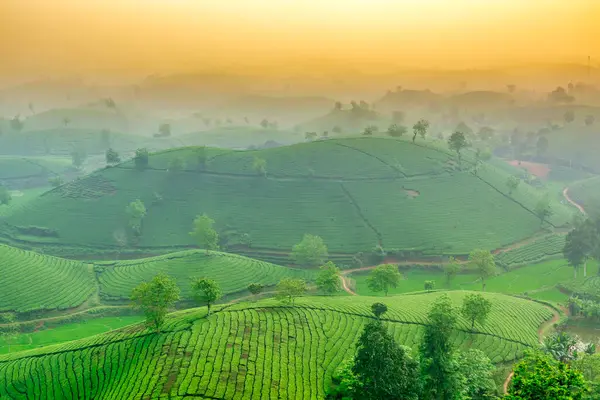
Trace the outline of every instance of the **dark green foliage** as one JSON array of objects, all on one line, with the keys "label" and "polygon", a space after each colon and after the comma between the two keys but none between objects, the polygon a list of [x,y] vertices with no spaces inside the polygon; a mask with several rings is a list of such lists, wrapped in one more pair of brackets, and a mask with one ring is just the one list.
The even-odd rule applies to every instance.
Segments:
[{"label": "dark green foliage", "polygon": [[466,399],[475,400],[491,400],[497,398],[495,394],[496,390],[496,386],[493,375],[495,368],[488,357],[482,351],[475,349],[470,349],[463,353],[459,353],[457,357],[458,367],[460,372],[463,387],[462,394]]},{"label": "dark green foliage", "polygon": [[134,158],[134,162],[137,169],[142,170],[146,169],[148,165],[149,161],[149,154],[147,149],[145,148],[140,148],[136,150]]},{"label": "dark green foliage", "polygon": [[447,264],[445,265],[444,266],[444,272],[446,279],[446,283],[449,287],[450,286],[452,281],[455,277],[460,271],[461,270],[461,266],[456,260],[454,257],[450,257]]},{"label": "dark green foliage", "polygon": [[412,359],[405,349],[398,345],[380,320],[369,321],[365,327],[357,343],[357,350],[352,371],[360,384],[355,388],[354,399],[365,399],[374,400],[387,399],[410,400],[419,398],[420,388],[419,369],[418,362]]},{"label": "dark green foliage", "polygon": [[211,305],[217,300],[222,297],[223,294],[221,289],[217,282],[214,280],[206,278],[199,278],[193,280],[191,285],[192,287],[192,294],[195,300],[200,303],[206,303],[208,312],[208,315],[210,315]]},{"label": "dark green foliage", "polygon": [[382,303],[378,302],[372,304],[371,309],[374,315],[378,318],[379,318],[384,314],[386,313],[388,309],[386,305]]},{"label": "dark green foliage", "polygon": [[542,346],[542,350],[558,361],[565,363],[570,362],[578,358],[577,346],[578,342],[576,338],[565,332],[558,332],[545,337]]},{"label": "dark green foliage", "polygon": [[433,290],[435,287],[435,281],[431,280],[428,280],[424,282],[424,290]]},{"label": "dark green foliage", "polygon": [[507,400],[581,400],[586,390],[586,384],[583,375],[577,370],[566,364],[556,360],[549,355],[538,352],[528,352],[523,360],[516,365],[514,369],[514,375],[508,389],[508,393],[505,398]]},{"label": "dark green foliage", "polygon": [[128,225],[134,233],[137,236],[141,235],[142,222],[147,212],[145,205],[142,201],[138,199],[128,205],[126,209],[126,213],[128,217]]},{"label": "dark green foliage", "polygon": [[423,339],[420,346],[421,372],[424,384],[424,399],[457,399],[460,392],[460,378],[457,362],[454,357],[454,350],[450,342],[450,338],[456,322],[456,316],[450,298],[445,294],[436,299],[428,314],[427,324],[424,328]]},{"label": "dark green foliage", "polygon": [[72,159],[72,163],[76,168],[80,168],[83,164],[87,158],[87,154],[84,148],[80,147],[79,147],[72,151],[71,155]]},{"label": "dark green foliage", "polygon": [[264,287],[265,286],[259,283],[252,283],[248,285],[248,291],[255,296],[259,294],[263,291]]},{"label": "dark green foliage", "polygon": [[327,392],[325,398],[327,400],[353,400],[352,398],[353,394],[360,390],[360,383],[357,379],[352,370],[353,364],[350,360],[345,360],[335,371],[332,376],[332,381],[333,385]]},{"label": "dark green foliage", "polygon": [[161,273],[156,276],[149,282],[142,283],[133,290],[131,298],[136,308],[140,309],[144,314],[146,318],[146,324],[151,327],[157,332],[160,332],[160,328],[164,323],[167,312],[179,299],[179,295],[180,291],[175,282],[165,274]]},{"label": "dark green foliage", "polygon": [[117,164],[121,162],[120,156],[117,151],[111,148],[110,148],[106,150],[105,157],[106,163],[109,165],[113,165]]}]

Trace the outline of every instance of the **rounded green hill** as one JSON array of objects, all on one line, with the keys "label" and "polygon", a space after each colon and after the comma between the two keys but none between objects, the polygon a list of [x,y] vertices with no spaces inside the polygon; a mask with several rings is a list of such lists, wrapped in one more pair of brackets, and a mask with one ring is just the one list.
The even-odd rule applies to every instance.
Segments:
[{"label": "rounded green hill", "polygon": [[[225,306],[207,318],[205,308],[171,314],[160,335],[150,332],[138,325],[81,340],[0,357],[0,398],[84,398],[105,399],[128,398],[236,398],[243,399],[266,398],[305,399],[323,397],[334,370],[354,353],[354,345],[365,323],[372,317],[370,306],[374,299],[367,297],[299,298],[295,307],[283,306],[271,300]],[[469,323],[461,319],[451,339],[458,348],[476,348],[482,350],[495,362],[507,362],[521,356],[524,350],[538,343],[537,328],[553,316],[552,310],[538,303],[497,294],[482,294],[492,302],[491,314],[485,325],[469,333]],[[398,342],[413,347],[420,342],[428,308],[439,293],[398,296],[386,300],[389,310],[386,316],[386,324]],[[452,302],[459,305],[466,292],[449,292]]]},{"label": "rounded green hill", "polygon": [[[351,254],[373,250],[378,244],[387,249],[435,254],[464,254],[475,248],[495,249],[531,236],[540,230],[540,221],[534,212],[535,204],[542,194],[523,185],[510,196],[505,184],[508,174],[488,164],[474,175],[470,158],[463,159],[463,169],[459,170],[453,154],[441,147],[385,138],[345,138],[319,141],[256,151],[206,149],[207,161],[203,167],[198,164],[198,148],[189,147],[151,154],[148,169],[138,170],[132,161],[98,171],[89,176],[46,193],[6,219],[5,230],[10,232],[21,226],[37,225],[51,230],[57,234],[45,243],[105,249],[117,247],[113,234],[127,227],[125,207],[139,198],[147,209],[140,236],[129,242],[127,246],[165,251],[195,245],[189,234],[194,216],[205,213],[215,220],[225,248],[231,251],[286,252],[307,233],[322,236],[331,253]],[[570,213],[552,198],[554,213],[549,222],[556,227],[570,220]],[[256,158],[266,160],[266,176],[253,169]],[[179,159],[183,168],[170,170],[174,159]],[[246,238],[242,247],[239,242],[240,237]]]}]

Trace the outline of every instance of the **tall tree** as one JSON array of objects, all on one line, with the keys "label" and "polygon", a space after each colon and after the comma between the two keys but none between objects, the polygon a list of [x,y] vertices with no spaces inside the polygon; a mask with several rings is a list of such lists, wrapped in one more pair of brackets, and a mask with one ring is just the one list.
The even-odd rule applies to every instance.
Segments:
[{"label": "tall tree", "polygon": [[471,322],[471,330],[474,330],[475,321],[482,326],[485,322],[491,310],[492,303],[480,294],[467,294],[463,300],[463,304],[461,308],[461,313],[464,318]]},{"label": "tall tree", "polygon": [[136,308],[142,310],[146,318],[146,325],[153,327],[156,332],[160,332],[160,329],[164,323],[167,312],[179,299],[180,291],[174,280],[169,277],[165,274],[161,273],[153,278],[150,282],[144,282],[139,285],[133,290],[131,298]]},{"label": "tall tree", "polygon": [[312,266],[316,266],[324,263],[328,256],[328,252],[327,247],[319,236],[305,234],[301,242],[293,246],[292,250],[291,257],[295,262],[301,265]]},{"label": "tall tree", "polygon": [[495,262],[494,257],[489,250],[475,249],[469,255],[469,262],[470,266],[476,269],[480,277],[482,284],[482,289],[484,292],[486,284],[485,280],[489,277],[493,276],[496,272],[496,266]]},{"label": "tall tree", "polygon": [[559,362],[549,355],[539,352],[535,352],[527,351],[524,359],[514,366],[514,374],[508,389],[508,393],[505,397],[506,400],[581,400],[587,388],[583,375],[578,371],[567,364]]},{"label": "tall tree", "polygon": [[460,131],[456,131],[449,137],[448,142],[449,148],[457,153],[459,163],[459,167],[463,168],[462,167],[462,156],[461,152],[468,144],[464,133]]},{"label": "tall tree", "polygon": [[197,216],[193,222],[193,229],[190,234],[196,241],[200,247],[209,250],[218,250],[219,235],[214,228],[215,221],[205,214]]},{"label": "tall tree", "polygon": [[390,288],[396,288],[402,277],[398,270],[398,266],[394,264],[382,264],[373,269],[367,281],[368,287],[375,292],[384,292],[385,296],[387,296]]},{"label": "tall tree", "polygon": [[512,195],[513,191],[517,189],[521,182],[521,179],[516,176],[512,175],[507,178],[506,185],[508,187],[509,191],[509,195]]},{"label": "tall tree", "polygon": [[578,358],[578,340],[566,332],[558,332],[545,337],[541,347],[543,351],[550,355],[558,361],[565,363],[568,363]]},{"label": "tall tree", "polygon": [[203,304],[204,302],[207,306],[207,315],[210,316],[211,309],[211,305],[217,300],[222,297],[223,294],[221,289],[217,282],[214,280],[206,278],[197,278],[192,281],[191,287],[194,299],[198,302]]},{"label": "tall tree", "polygon": [[426,135],[430,125],[428,121],[424,119],[420,119],[418,122],[413,125],[413,136],[412,140],[414,144],[417,135],[420,135],[424,139]]},{"label": "tall tree", "polygon": [[487,356],[482,351],[475,349],[470,349],[465,352],[459,353],[457,357],[458,368],[462,377],[463,390],[461,394],[463,399],[476,400],[491,400],[496,399],[496,385],[493,378],[495,370],[495,367]]},{"label": "tall tree", "polygon": [[267,172],[267,162],[264,158],[254,157],[253,165],[253,169],[258,175],[265,176],[266,178]]},{"label": "tall tree", "polygon": [[453,257],[450,257],[447,264],[444,265],[444,272],[446,279],[446,285],[451,286],[452,281],[460,271],[461,270],[461,266],[459,262]]},{"label": "tall tree", "polygon": [[385,399],[394,400],[418,400],[420,392],[419,365],[409,354],[407,350],[397,344],[387,330],[381,320],[377,319],[366,324],[357,344],[357,352],[355,356],[352,371],[359,382],[353,397],[354,399],[375,400]]},{"label": "tall tree", "polygon": [[535,208],[534,209],[535,214],[539,217],[542,225],[553,213],[553,211],[550,204],[550,201],[547,196],[539,200],[536,204]]},{"label": "tall tree", "polygon": [[330,295],[340,291],[342,288],[341,278],[339,274],[339,270],[333,262],[329,261],[327,263],[320,267],[316,279],[316,283],[318,288],[325,293]]},{"label": "tall tree", "polygon": [[392,137],[400,137],[404,135],[407,131],[407,127],[394,123],[389,126],[387,130],[388,135]]},{"label": "tall tree", "polygon": [[300,296],[304,294],[307,290],[306,283],[303,279],[283,278],[278,282],[276,289],[276,298],[285,303],[294,305],[295,298]]},{"label": "tall tree", "polygon": [[148,167],[149,161],[149,154],[147,149],[145,148],[138,148],[135,153],[134,160],[135,165],[137,169],[142,170],[146,169]]},{"label": "tall tree", "polygon": [[144,204],[141,200],[137,199],[137,200],[130,203],[126,208],[126,213],[128,216],[128,224],[136,236],[141,235],[141,230],[142,222],[147,212],[146,208]]},{"label": "tall tree", "polygon": [[384,314],[386,313],[388,309],[386,305],[382,303],[378,302],[372,304],[371,309],[374,315],[378,318],[379,318]]},{"label": "tall tree", "polygon": [[428,313],[427,323],[424,328],[423,338],[419,349],[421,364],[421,374],[424,384],[423,399],[440,400],[456,399],[461,389],[461,378],[454,355],[454,349],[450,342],[450,338],[456,322],[456,316],[450,298],[445,294],[437,298]]}]

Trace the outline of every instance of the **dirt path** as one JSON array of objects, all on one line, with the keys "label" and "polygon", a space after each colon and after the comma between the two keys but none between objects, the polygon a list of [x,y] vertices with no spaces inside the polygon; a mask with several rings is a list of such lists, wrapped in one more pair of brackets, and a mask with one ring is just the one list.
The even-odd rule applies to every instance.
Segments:
[{"label": "dirt path", "polygon": [[357,295],[349,286],[347,280],[346,274],[343,271],[340,275],[340,276],[342,283],[342,289],[351,295],[355,296]]},{"label": "dirt path", "polygon": [[514,372],[511,371],[511,372],[508,376],[504,382],[503,387],[504,394],[507,394],[508,390],[508,386],[514,375]]},{"label": "dirt path", "polygon": [[584,208],[579,204],[570,198],[569,194],[568,193],[569,188],[567,186],[563,191],[562,193],[564,198],[572,205],[576,207],[583,215],[587,215],[587,214]]}]

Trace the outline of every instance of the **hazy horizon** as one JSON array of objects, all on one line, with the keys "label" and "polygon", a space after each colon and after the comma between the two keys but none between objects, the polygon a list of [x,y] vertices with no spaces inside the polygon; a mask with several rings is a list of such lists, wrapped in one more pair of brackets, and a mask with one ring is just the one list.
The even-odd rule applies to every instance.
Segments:
[{"label": "hazy horizon", "polygon": [[34,79],[41,76],[79,75],[89,77],[135,78],[155,74],[189,73],[199,71],[217,71],[275,76],[297,75],[346,74],[351,71],[369,74],[385,73],[400,69],[446,70],[483,69],[516,65],[564,63],[586,65],[588,55],[592,57],[592,66],[598,66],[600,26],[594,24],[600,17],[600,3],[593,0],[555,1],[496,1],[487,3],[464,0],[391,1],[387,0],[303,1],[274,2],[266,0],[199,3],[191,0],[145,1],[143,8],[134,0],[76,1],[6,0],[0,4],[0,13],[6,20],[0,27],[0,50],[6,57],[0,67],[1,82]]}]

